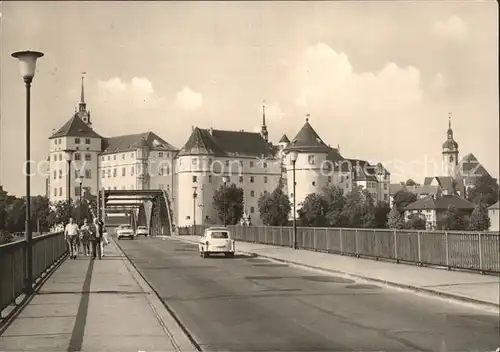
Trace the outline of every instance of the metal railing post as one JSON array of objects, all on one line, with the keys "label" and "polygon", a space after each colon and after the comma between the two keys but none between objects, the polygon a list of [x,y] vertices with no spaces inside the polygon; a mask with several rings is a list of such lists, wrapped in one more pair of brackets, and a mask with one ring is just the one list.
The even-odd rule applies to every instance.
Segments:
[{"label": "metal railing post", "polygon": [[343,231],[341,227],[340,230],[340,253],[342,254],[344,253],[343,246],[344,248],[343,243]]},{"label": "metal railing post", "polygon": [[422,265],[421,254],[421,244],[420,231],[417,231],[417,237],[418,253],[418,264],[421,265]]},{"label": "metal railing post", "polygon": [[397,263],[399,263],[398,252],[398,245],[397,236],[397,232],[394,228],[393,233],[394,251],[394,255]]},{"label": "metal railing post", "polygon": [[358,244],[358,229],[355,229],[355,254],[358,258],[359,257]]},{"label": "metal railing post", "polygon": [[447,269],[450,270],[449,257],[449,242],[448,233],[446,230],[445,235],[445,253],[446,257],[445,260]]},{"label": "metal railing post", "polygon": [[313,250],[316,251],[317,251],[317,247],[316,234],[316,228],[313,228]]},{"label": "metal railing post", "polygon": [[479,231],[478,237],[479,255],[479,268],[482,274],[483,272],[484,274],[483,261],[482,244],[482,235]]}]

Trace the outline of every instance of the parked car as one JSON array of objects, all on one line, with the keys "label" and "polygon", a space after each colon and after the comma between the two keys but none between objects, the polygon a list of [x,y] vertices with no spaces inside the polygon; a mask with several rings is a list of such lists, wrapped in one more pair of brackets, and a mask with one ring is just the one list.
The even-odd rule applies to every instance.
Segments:
[{"label": "parked car", "polygon": [[210,227],[204,231],[202,238],[200,239],[199,248],[200,256],[204,258],[208,257],[213,254],[223,254],[227,257],[234,257],[235,249],[235,242],[232,238],[231,233],[229,229],[225,227]]},{"label": "parked car", "polygon": [[149,235],[148,230],[146,226],[138,226],[136,230],[136,231],[135,235],[138,236],[142,235],[146,237]]},{"label": "parked car", "polygon": [[117,239],[119,240],[124,237],[128,238],[133,240],[135,236],[131,225],[129,224],[123,224],[119,225],[116,231],[117,235]]}]

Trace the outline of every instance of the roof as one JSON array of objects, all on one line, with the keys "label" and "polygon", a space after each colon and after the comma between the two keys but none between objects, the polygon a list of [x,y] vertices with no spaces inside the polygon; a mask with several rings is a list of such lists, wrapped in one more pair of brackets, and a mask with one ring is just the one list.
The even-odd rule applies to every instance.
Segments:
[{"label": "roof", "polygon": [[405,210],[423,210],[427,209],[432,210],[446,210],[449,206],[453,206],[460,210],[474,210],[475,205],[465,199],[455,195],[444,195],[435,199],[432,197],[428,197],[420,199],[406,207]]},{"label": "roof", "polygon": [[390,175],[390,172],[382,165],[383,164],[379,162],[378,164],[377,162],[376,169],[377,167],[377,172],[382,175]]},{"label": "roof", "polygon": [[494,204],[492,205],[487,209],[496,210],[500,209],[500,201],[498,201]]},{"label": "roof", "polygon": [[401,190],[405,190],[406,188],[405,186],[399,183],[397,184],[390,184],[389,187],[389,193],[390,195],[394,195],[396,193]]},{"label": "roof", "polygon": [[347,160],[343,158],[338,149],[334,148],[330,148],[325,160],[333,162],[335,171],[350,172],[351,172],[352,168],[350,162]]},{"label": "roof", "polygon": [[375,166],[371,165],[366,161],[357,159],[346,159],[351,164],[351,168],[355,173],[354,177],[356,181],[370,181],[374,182],[378,181],[376,175],[377,171]]},{"label": "roof", "polygon": [[290,141],[286,134],[283,134],[283,135],[279,141],[278,143],[290,143]]},{"label": "roof", "polygon": [[112,154],[134,150],[142,146],[147,145],[151,150],[176,151],[178,150],[153,132],[145,132],[143,133],[106,138],[103,140],[103,152],[100,154]]},{"label": "roof", "polygon": [[64,137],[68,136],[71,137],[76,137],[99,138],[103,138],[98,134],[79,117],[78,114],[76,114],[71,118],[57,131],[48,138],[50,139]]},{"label": "roof", "polygon": [[188,140],[177,156],[188,155],[207,155],[234,157],[240,156],[249,157],[271,157],[275,154],[271,147],[262,136],[261,134],[256,132],[232,131],[209,129],[201,129],[195,126]]},{"label": "roof", "polygon": [[301,129],[290,143],[286,148],[287,151],[292,151],[290,150],[309,152],[328,153],[331,148],[324,143],[319,136],[306,119],[306,122]]},{"label": "roof", "polygon": [[480,163],[476,157],[471,153],[469,153],[462,158],[459,163],[459,170],[461,174],[465,178],[467,183],[469,184],[473,182],[473,178],[483,176],[490,175],[487,171]]}]

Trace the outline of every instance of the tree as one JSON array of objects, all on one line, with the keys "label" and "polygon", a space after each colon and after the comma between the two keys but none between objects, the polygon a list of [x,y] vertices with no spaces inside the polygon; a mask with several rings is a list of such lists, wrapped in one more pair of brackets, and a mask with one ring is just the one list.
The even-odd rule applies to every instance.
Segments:
[{"label": "tree", "polygon": [[62,201],[57,201],[52,204],[51,205],[48,219],[48,223],[50,227],[59,225],[63,225],[67,223],[69,218],[73,216],[74,212],[73,201],[71,208],[68,205],[68,200],[60,200]]},{"label": "tree", "polygon": [[291,203],[288,196],[284,191],[282,182],[281,180],[272,193],[265,192],[258,200],[258,205],[260,217],[265,225],[270,226],[283,226],[287,224],[291,208]]},{"label": "tree", "polygon": [[12,242],[13,240],[14,239],[12,234],[5,230],[1,229],[0,230],[0,245],[6,244]]},{"label": "tree", "polygon": [[418,186],[420,184],[416,183],[413,179],[408,179],[404,184],[404,185],[412,187],[414,186]]},{"label": "tree", "polygon": [[81,201],[78,200],[74,202],[74,210],[73,214],[75,218],[83,222],[85,218],[90,222],[97,214],[97,197],[93,195],[85,193],[82,197]]},{"label": "tree", "polygon": [[476,231],[485,231],[489,229],[490,225],[490,219],[488,215],[488,211],[486,206],[481,202],[478,203],[474,209],[471,215],[469,225],[469,230]]},{"label": "tree", "polygon": [[343,189],[337,186],[327,186],[322,189],[322,194],[327,205],[327,209],[325,214],[325,218],[327,226],[336,227],[341,227],[346,225],[346,220],[344,217],[342,212],[346,202],[346,198],[345,198],[343,193]]},{"label": "tree", "polygon": [[393,203],[393,204],[399,212],[402,215],[406,207],[417,200],[417,196],[413,193],[403,189],[398,191],[394,194]]},{"label": "tree", "polygon": [[496,180],[489,175],[484,175],[475,178],[473,183],[473,187],[470,188],[468,192],[468,200],[475,204],[483,203],[483,205],[487,208],[495,203],[499,200],[499,186]]},{"label": "tree", "polygon": [[376,205],[374,210],[375,224],[375,228],[385,228],[387,227],[388,217],[389,212],[390,214],[391,209],[388,203],[384,201],[378,201]]},{"label": "tree", "polygon": [[243,215],[244,205],[244,193],[243,189],[238,187],[234,183],[229,186],[222,185],[215,193],[213,199],[213,205],[217,212],[220,219],[222,220],[226,219],[226,224],[233,225],[237,224]]},{"label": "tree", "polygon": [[443,215],[443,218],[439,222],[439,227],[444,230],[462,230],[467,229],[468,226],[466,217],[462,214],[453,206],[449,206]]},{"label": "tree", "polygon": [[345,204],[343,209],[342,214],[346,221],[348,227],[354,227],[373,228],[375,225],[375,208],[373,203],[373,199],[367,190],[362,190],[358,187],[352,189],[346,196]]},{"label": "tree", "polygon": [[26,213],[26,203],[24,198],[18,198],[14,197],[14,198],[10,200],[7,209],[7,219],[5,229],[10,232],[20,232],[24,231],[25,227]]},{"label": "tree", "polygon": [[325,198],[322,194],[318,193],[312,193],[307,195],[304,201],[299,204],[300,208],[297,212],[300,221],[303,226],[323,227],[327,225],[326,215],[328,211],[328,204]]},{"label": "tree", "polygon": [[31,203],[31,217],[33,222],[32,227],[33,231],[48,232],[50,227],[48,222],[50,211],[50,203],[48,198],[43,196],[37,196],[32,198]]},{"label": "tree", "polygon": [[387,224],[389,228],[394,229],[402,229],[404,226],[404,222],[403,218],[401,214],[396,207],[395,205],[389,212]]},{"label": "tree", "polygon": [[424,230],[426,229],[426,220],[421,215],[417,214],[412,214],[408,216],[408,219],[405,224],[405,228],[409,229]]}]

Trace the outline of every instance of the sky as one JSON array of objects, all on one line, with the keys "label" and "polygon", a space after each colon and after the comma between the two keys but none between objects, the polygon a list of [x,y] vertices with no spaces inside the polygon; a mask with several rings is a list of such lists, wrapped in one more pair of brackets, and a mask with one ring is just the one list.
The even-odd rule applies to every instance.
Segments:
[{"label": "sky", "polygon": [[[391,173],[393,182],[411,178],[421,183],[425,176],[437,176],[429,163],[441,164],[441,145],[445,141],[449,112],[461,156],[472,152],[495,178],[499,172],[498,10],[496,1],[454,1],[248,2],[24,2],[7,1],[0,4],[1,132],[0,183],[10,194],[24,195],[23,165],[25,153],[25,93],[17,61],[10,56],[13,51],[30,49],[44,52],[45,56],[39,60],[32,87],[31,140],[32,159],[38,162],[46,160],[50,135],[70,118],[79,101],[81,72],[85,70],[85,94],[94,129],[106,137],[152,130],[179,149],[186,142],[193,127],[255,131],[260,129],[262,104],[265,100],[270,139],[276,143],[284,132],[292,139],[305,122],[305,114],[310,114],[309,121],[326,143],[339,148],[343,157],[382,162]],[[42,174],[32,179],[32,194],[44,194],[46,185]]]}]

